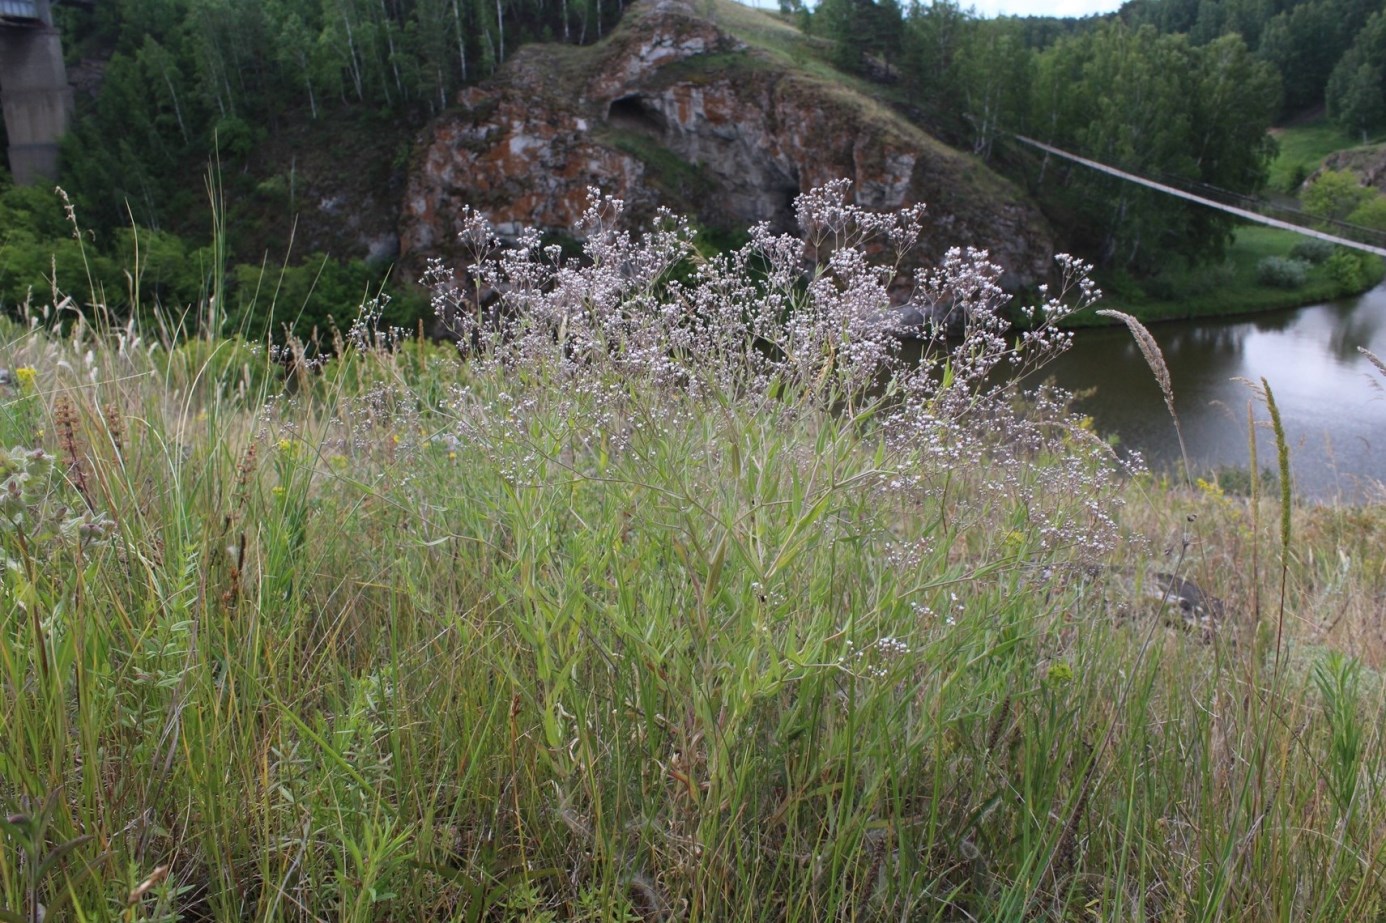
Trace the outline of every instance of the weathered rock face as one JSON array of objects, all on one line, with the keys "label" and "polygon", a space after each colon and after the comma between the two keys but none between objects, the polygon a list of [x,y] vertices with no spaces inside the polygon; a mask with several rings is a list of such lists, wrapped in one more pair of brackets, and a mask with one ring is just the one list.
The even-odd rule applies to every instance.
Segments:
[{"label": "weathered rock face", "polygon": [[1005,270],[1009,287],[1041,281],[1051,270],[1052,232],[1030,199],[977,160],[947,147],[877,103],[849,88],[801,72],[744,43],[677,0],[641,0],[609,39],[591,48],[529,46],[514,57],[494,81],[461,93],[458,110],[437,120],[424,135],[408,182],[400,239],[407,264],[417,271],[427,257],[459,258],[456,240],[463,205],[484,212],[506,234],[527,226],[567,232],[585,207],[588,186],[622,198],[637,219],[661,203],[715,227],[740,228],[765,220],[778,230],[795,230],[792,203],[800,193],[834,178],[850,178],[857,203],[886,210],[925,201],[930,211],[919,257],[930,262],[951,245],[985,246]]},{"label": "weathered rock face", "polygon": [[1337,152],[1326,158],[1321,169],[1314,174],[1310,179],[1316,178],[1322,170],[1349,170],[1357,174],[1364,185],[1386,191],[1386,145],[1370,145]]}]

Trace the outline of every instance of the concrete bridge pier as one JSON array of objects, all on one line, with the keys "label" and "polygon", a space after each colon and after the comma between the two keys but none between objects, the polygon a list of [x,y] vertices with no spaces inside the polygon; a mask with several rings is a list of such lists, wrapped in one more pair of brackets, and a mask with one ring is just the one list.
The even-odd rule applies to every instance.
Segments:
[{"label": "concrete bridge pier", "polygon": [[73,109],[73,91],[68,83],[58,30],[52,26],[47,0],[39,0],[33,6],[35,18],[20,25],[11,20],[0,20],[0,95],[8,140],[11,172],[17,185],[56,180],[59,166],[59,141],[68,127]]}]

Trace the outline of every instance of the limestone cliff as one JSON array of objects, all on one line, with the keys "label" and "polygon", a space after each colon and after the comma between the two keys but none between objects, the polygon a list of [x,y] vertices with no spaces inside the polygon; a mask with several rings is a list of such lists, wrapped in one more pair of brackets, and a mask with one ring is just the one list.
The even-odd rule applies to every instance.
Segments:
[{"label": "limestone cliff", "polygon": [[1053,234],[1034,204],[1015,186],[990,171],[980,160],[947,147],[872,98],[827,73],[822,76],[731,25],[758,16],[760,29],[788,29],[767,16],[715,0],[692,7],[676,0],[639,0],[612,35],[594,47],[528,46],[514,56],[491,82],[461,92],[456,109],[434,122],[420,139],[409,178],[400,231],[405,263],[416,270],[427,256],[455,257],[459,214],[465,204],[482,210],[505,234],[524,226],[567,231],[583,208],[589,185],[624,199],[637,218],[661,203],[715,227],[736,229],[767,220],[778,230],[793,230],[792,202],[799,193],[833,178],[850,177],[858,203],[885,209],[924,201],[930,210],[920,258],[933,259],[951,245],[988,247],[1012,287],[1037,282],[1051,270]]}]

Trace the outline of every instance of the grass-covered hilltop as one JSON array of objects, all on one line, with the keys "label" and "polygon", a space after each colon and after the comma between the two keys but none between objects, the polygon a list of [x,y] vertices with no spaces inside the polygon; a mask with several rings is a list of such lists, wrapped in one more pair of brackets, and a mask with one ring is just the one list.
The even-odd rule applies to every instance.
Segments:
[{"label": "grass-covered hilltop", "polygon": [[[1251,481],[1246,498],[1128,471],[1037,373],[1070,337],[1055,325],[1097,296],[1080,261],[1064,260],[1021,336],[998,315],[1000,269],[975,252],[953,251],[920,282],[961,319],[962,337],[926,336],[922,358],[906,360],[878,315],[921,214],[861,211],[839,183],[801,198],[796,212],[818,263],[804,276],[804,240],[755,229],[742,249],[700,257],[692,226],[668,216],[641,234],[625,230],[618,202],[595,198],[582,217],[580,259],[527,234],[505,249],[477,214],[463,228],[478,260],[470,276],[436,275],[431,293],[461,345],[434,345],[388,328],[374,302],[330,350],[264,349],[218,336],[218,305],[204,304],[202,334],[176,335],[102,314],[36,313],[0,327],[7,372],[0,407],[0,920],[822,921],[827,920],[1374,920],[1386,911],[1380,607],[1386,575],[1381,508],[1296,507],[1289,486]],[[1273,391],[1261,382],[1246,411],[1282,439]],[[1131,321],[1157,381],[1169,386],[1154,341]]]}]

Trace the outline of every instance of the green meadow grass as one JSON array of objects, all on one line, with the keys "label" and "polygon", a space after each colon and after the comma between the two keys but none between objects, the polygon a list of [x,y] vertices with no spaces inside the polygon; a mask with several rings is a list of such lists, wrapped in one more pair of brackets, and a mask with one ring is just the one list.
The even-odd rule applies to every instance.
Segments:
[{"label": "green meadow grass", "polygon": [[[345,343],[313,374],[300,361],[290,379],[265,351],[228,338],[149,342],[135,328],[0,326],[0,354],[14,377],[0,401],[0,585],[0,920],[102,920],[1361,920],[1386,912],[1379,619],[1386,517],[1379,508],[1289,509],[1281,531],[1276,500],[1231,498],[1215,486],[1102,479],[1103,454],[1079,427],[1033,449],[997,445],[980,461],[887,440],[881,404],[833,406],[786,389],[756,401],[733,391],[653,393],[634,379],[568,377],[553,367],[477,363],[448,345]],[[1221,627],[1207,637],[1185,631],[1173,602],[1140,586],[1151,572],[1189,576],[1226,604]],[[1091,546],[1075,536],[1102,529],[1115,516],[1115,545]]]},{"label": "green meadow grass", "polygon": [[1294,194],[1289,187],[1292,177],[1302,179],[1316,170],[1326,156],[1339,150],[1350,148],[1362,143],[1361,139],[1350,136],[1324,117],[1312,121],[1274,130],[1273,134],[1279,146],[1277,157],[1271,164],[1268,179],[1269,189]]}]

